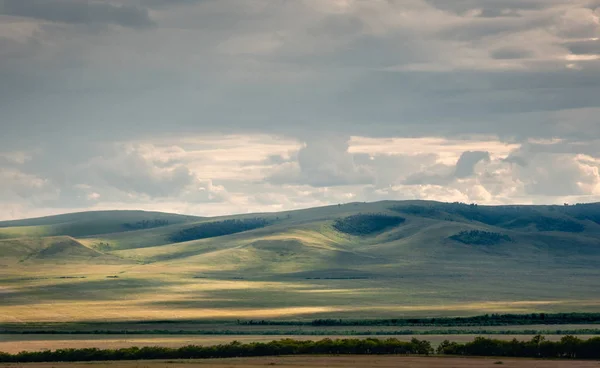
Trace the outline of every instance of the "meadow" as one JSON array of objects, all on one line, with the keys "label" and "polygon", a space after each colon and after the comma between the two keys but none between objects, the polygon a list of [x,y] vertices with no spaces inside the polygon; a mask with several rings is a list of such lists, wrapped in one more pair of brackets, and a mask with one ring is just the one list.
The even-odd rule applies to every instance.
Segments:
[{"label": "meadow", "polygon": [[381,277],[370,279],[316,279],[269,277],[250,279],[198,277],[195,273],[178,267],[171,268],[161,264],[127,265],[91,265],[87,266],[64,264],[58,267],[54,265],[42,265],[26,270],[15,270],[12,275],[0,275],[0,328],[2,323],[91,321],[187,320],[284,319],[312,320],[318,318],[356,318],[469,316],[490,313],[595,312],[599,310],[600,271],[586,271],[587,277],[579,277],[575,295],[572,285],[551,283],[550,271],[531,276],[525,281],[518,281],[523,274],[516,272],[509,276],[488,272],[486,279],[473,274],[455,278],[444,275],[420,275],[407,273],[402,277]]}]

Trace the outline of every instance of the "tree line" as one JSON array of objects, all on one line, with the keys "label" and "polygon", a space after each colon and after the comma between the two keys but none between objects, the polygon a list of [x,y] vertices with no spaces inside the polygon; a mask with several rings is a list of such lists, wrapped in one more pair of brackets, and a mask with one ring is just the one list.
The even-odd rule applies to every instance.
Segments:
[{"label": "tree line", "polygon": [[412,354],[427,355],[434,352],[430,342],[423,340],[413,339],[408,342],[391,338],[383,340],[368,338],[370,339],[325,339],[318,341],[301,341],[290,339],[286,339],[264,343],[257,342],[247,343],[234,342],[212,346],[205,346],[191,345],[178,348],[156,347],[135,347],[116,349],[99,349],[95,348],[67,349],[22,352],[15,354],[0,353],[0,363],[15,362],[21,363],[32,362],[106,361],[125,360],[174,359],[199,359],[287,355],[332,354]]},{"label": "tree line", "polygon": [[169,239],[173,242],[182,242],[208,238],[227,235],[238,233],[264,227],[268,225],[269,221],[263,218],[249,218],[247,219],[231,219],[227,220],[202,223],[195,226],[183,229],[170,235]]},{"label": "tree line", "polygon": [[123,228],[127,229],[128,230],[137,230],[154,228],[158,227],[167,226],[169,225],[169,221],[165,219],[154,219],[152,220],[143,220],[133,223],[126,223],[122,224]]},{"label": "tree line", "polygon": [[565,213],[579,220],[590,220],[595,221],[600,219],[600,206],[589,207],[585,212],[579,211],[575,208],[567,213],[560,207],[552,206],[548,208],[564,212],[559,217],[549,216],[539,210],[544,207],[510,206],[479,206],[475,204],[456,203],[440,203],[425,205],[393,206],[390,210],[397,212],[430,218],[434,218],[453,221],[461,218],[507,229],[517,229],[526,228],[532,225],[540,231],[582,232],[586,227],[581,223],[569,218],[564,218]]},{"label": "tree line", "polygon": [[504,242],[511,242],[512,240],[508,235],[492,232],[483,231],[477,230],[471,230],[469,231],[462,231],[449,237],[451,239],[460,242],[464,244],[473,245],[495,245]]},{"label": "tree line", "polygon": [[562,337],[560,341],[548,341],[542,336],[538,335],[529,341],[521,341],[514,339],[510,341],[477,337],[473,342],[461,343],[451,342],[447,340],[441,343],[437,349],[437,354],[472,356],[490,356],[544,358],[600,359],[600,337],[592,338],[585,340],[569,335]]},{"label": "tree line", "polygon": [[405,218],[397,216],[392,216],[383,214],[371,213],[366,214],[358,214],[336,219],[333,223],[333,228],[337,231],[351,235],[360,236],[373,234],[388,228],[396,226],[405,222]]},{"label": "tree line", "polygon": [[237,320],[236,324],[243,325],[293,325],[304,326],[308,325],[317,326],[442,326],[446,327],[467,326],[499,326],[544,324],[549,325],[572,324],[593,324],[600,323],[600,313],[531,313],[529,314],[489,314],[467,317],[414,318],[370,319],[317,319],[310,321],[261,320]]},{"label": "tree line", "polygon": [[0,353],[0,363],[92,361],[140,360],[161,359],[198,359],[290,355],[333,354],[404,354],[429,355],[434,353],[447,355],[513,357],[577,359],[600,359],[600,337],[583,340],[573,336],[565,336],[559,341],[548,341],[539,335],[528,341],[521,341],[514,339],[510,341],[478,337],[473,342],[461,343],[443,341],[435,351],[430,342],[414,338],[410,341],[401,341],[395,338],[379,339],[370,338],[364,339],[325,339],[318,341],[302,341],[286,339],[264,343],[257,342],[247,343],[234,342],[212,346],[190,345],[178,348],[154,347],[110,349],[84,348],[80,349],[65,349],[22,352],[15,354]]}]

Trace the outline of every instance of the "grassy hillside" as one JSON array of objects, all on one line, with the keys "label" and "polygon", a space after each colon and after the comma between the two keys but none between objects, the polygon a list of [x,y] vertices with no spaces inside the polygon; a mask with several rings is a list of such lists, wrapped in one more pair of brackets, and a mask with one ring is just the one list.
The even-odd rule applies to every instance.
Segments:
[{"label": "grassy hillside", "polygon": [[96,211],[92,212],[75,213],[30,219],[0,222],[0,239],[6,239],[31,236],[53,236],[66,235],[76,237],[148,229],[193,221],[200,219],[197,217],[157,212],[135,211]]},{"label": "grassy hillside", "polygon": [[[600,204],[565,206],[482,206],[419,201],[384,201],[375,203],[354,203],[287,212],[204,218],[134,211],[79,214],[1,223],[0,234],[11,239],[0,240],[0,294],[0,316],[6,320],[154,319],[175,318],[287,318],[469,315],[498,312],[510,313],[597,311],[600,306]],[[79,309],[71,310],[68,304],[76,301]],[[67,233],[59,238],[45,234]],[[59,279],[66,276],[81,277],[76,279]]]},{"label": "grassy hillside", "polygon": [[115,263],[129,263],[116,256],[99,252],[84,245],[78,241],[68,236],[56,236],[58,237],[28,238],[24,238],[0,240],[0,253],[2,257],[0,264],[9,267],[19,264],[34,268],[41,263],[46,263],[58,265],[68,263],[72,264],[84,262],[96,264]]}]

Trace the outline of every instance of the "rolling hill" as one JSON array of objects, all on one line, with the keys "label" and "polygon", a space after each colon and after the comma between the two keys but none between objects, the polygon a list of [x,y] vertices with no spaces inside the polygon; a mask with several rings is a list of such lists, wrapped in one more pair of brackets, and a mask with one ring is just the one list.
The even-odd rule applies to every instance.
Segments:
[{"label": "rolling hill", "polygon": [[[210,318],[254,316],[293,316],[300,319],[308,316],[453,315],[500,311],[598,311],[600,299],[600,204],[584,204],[568,206],[485,206],[424,201],[384,201],[373,203],[354,203],[287,212],[205,218],[140,211],[90,212],[0,223],[1,282],[5,285],[0,314],[26,320],[36,319],[24,309],[17,311],[15,305],[60,305],[59,301],[76,301],[96,317],[107,319],[154,319],[166,314],[181,318]],[[48,316],[35,318],[76,320],[84,318],[73,312],[58,314],[49,309]],[[28,283],[20,281],[25,276],[39,281]],[[53,288],[53,294],[44,293],[43,288]],[[70,275],[82,278],[64,282]]]},{"label": "rolling hill", "polygon": [[21,220],[5,221],[0,221],[0,239],[8,239],[18,237],[43,236],[56,236],[65,235],[74,237],[131,231],[158,227],[198,220],[198,217],[157,212],[135,211],[92,211],[88,212],[75,213]]}]

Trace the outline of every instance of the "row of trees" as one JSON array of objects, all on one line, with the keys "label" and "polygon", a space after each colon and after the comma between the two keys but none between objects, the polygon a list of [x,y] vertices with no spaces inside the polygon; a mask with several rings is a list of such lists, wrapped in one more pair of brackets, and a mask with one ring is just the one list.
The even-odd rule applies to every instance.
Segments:
[{"label": "row of trees", "polygon": [[[397,212],[438,219],[450,220],[454,217],[460,220],[460,218],[509,229],[519,229],[533,227],[540,231],[582,232],[586,229],[583,224],[568,218],[548,216],[543,212],[539,210],[545,207],[507,206],[485,206],[469,205],[462,203],[438,203],[429,205],[422,205],[396,206],[389,209]],[[563,214],[571,215],[578,220],[589,219],[593,221],[600,221],[600,206],[591,206],[586,208],[585,212],[574,210]]]},{"label": "row of trees", "polygon": [[397,216],[393,216],[382,214],[358,214],[343,218],[339,218],[334,221],[333,226],[337,231],[356,236],[361,236],[373,234],[388,228],[396,226],[404,222],[405,218]]},{"label": "row of trees", "polygon": [[269,221],[263,218],[249,218],[247,219],[233,219],[202,223],[195,226],[183,229],[175,233],[171,234],[170,239],[173,242],[183,242],[233,234],[264,227],[268,225]]},{"label": "row of trees", "polygon": [[540,231],[550,231],[573,232],[582,232],[586,229],[583,224],[567,219],[557,218],[542,216],[535,216],[537,217],[525,218],[519,218],[509,223],[504,227],[509,228],[521,228],[533,225]]},{"label": "row of trees", "polygon": [[261,320],[237,320],[236,324],[245,325],[301,325],[324,326],[443,326],[447,327],[466,326],[497,326],[545,324],[550,325],[573,324],[589,324],[600,323],[600,313],[531,313],[529,314],[489,314],[467,317],[414,318],[372,319],[317,319],[310,321]]},{"label": "row of trees", "polygon": [[265,343],[254,342],[245,344],[235,341],[231,343],[205,347],[192,345],[179,348],[153,347],[112,349],[98,349],[94,348],[74,349],[61,349],[52,351],[24,352],[13,354],[0,353],[0,362],[57,362],[80,361],[100,361],[162,359],[199,359],[262,356],[322,354],[414,354],[427,355],[435,352],[428,341],[413,339],[409,342],[391,338],[386,340],[372,339],[326,339],[318,341],[302,341],[287,339]]},{"label": "row of trees", "polygon": [[471,230],[469,231],[462,231],[449,237],[451,239],[465,244],[472,245],[495,245],[504,242],[509,242],[513,240],[507,235],[493,232],[482,231],[478,230]]},{"label": "row of trees", "polygon": [[473,356],[493,356],[545,358],[564,358],[595,359],[600,358],[600,337],[583,340],[573,336],[565,336],[559,341],[548,341],[543,337],[538,335],[529,341],[521,341],[514,339],[510,341],[478,337],[474,341],[466,343],[462,343],[451,342],[447,340],[440,344],[437,349],[437,354]]},{"label": "row of trees", "polygon": [[[207,347],[192,345],[176,348],[154,347],[111,349],[86,348],[82,349],[61,349],[52,351],[24,352],[13,354],[0,353],[0,362],[56,362],[79,361],[100,361],[162,359],[196,359],[265,356],[323,354],[408,354],[427,355],[435,353],[430,342],[413,338],[409,343],[394,338],[382,339],[324,339],[316,342],[287,339],[265,343],[254,342],[245,344],[238,342]],[[510,341],[478,337],[473,342],[460,343],[445,341],[440,344],[435,352],[447,355],[513,357],[585,359],[600,359],[600,337],[583,340],[573,336],[565,336],[559,341],[547,341],[540,335],[529,341],[521,341],[514,339]]]},{"label": "row of trees", "polygon": [[152,220],[144,220],[133,223],[125,223],[122,225],[125,229],[130,230],[136,230],[147,229],[165,226],[169,225],[169,221],[165,219],[154,219]]}]

